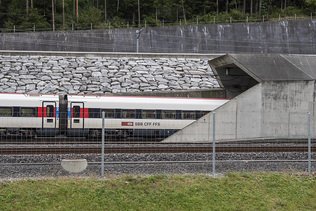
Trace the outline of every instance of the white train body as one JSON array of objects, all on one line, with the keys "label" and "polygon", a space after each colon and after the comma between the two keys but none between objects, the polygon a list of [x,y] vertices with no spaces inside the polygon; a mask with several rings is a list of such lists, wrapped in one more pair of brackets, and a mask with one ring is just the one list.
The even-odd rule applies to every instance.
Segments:
[{"label": "white train body", "polygon": [[[83,102],[84,108],[95,108],[107,110],[117,109],[126,110],[143,110],[178,111],[199,111],[208,112],[213,110],[227,101],[219,100],[195,99],[191,99],[151,97],[107,97],[85,96],[68,96],[68,108],[71,108],[72,102]],[[105,125],[106,123],[106,128],[143,129],[181,129],[196,120],[191,119],[168,119],[146,118],[147,119],[139,118],[106,118]],[[85,128],[98,128],[102,127],[102,118],[83,118]],[[71,119],[70,117],[68,126],[71,128]],[[82,125],[78,126],[82,128]]]},{"label": "white train body", "polygon": [[[59,105],[59,95],[43,95],[35,96],[19,94],[0,94],[0,128],[32,128],[37,129],[43,127],[43,121],[46,120],[46,117],[42,118],[39,118],[39,109],[37,108],[41,108],[44,106],[43,102],[51,102],[46,104]],[[54,128],[59,126],[58,117],[52,124],[44,125],[44,127],[50,128],[50,127]],[[33,108],[34,112],[33,116],[29,111],[29,115],[23,115],[22,110],[24,109],[28,110]],[[11,115],[9,112],[11,108]]]},{"label": "white train body", "polygon": [[[147,134],[161,136],[166,136],[190,124],[205,114],[224,104],[228,100],[214,99],[199,99],[177,98],[149,97],[130,97],[96,96],[83,96],[67,95],[63,96],[53,95],[40,95],[36,96],[20,94],[0,94],[0,131],[7,134],[18,131],[22,131],[26,134],[27,129],[31,130],[30,134],[34,134],[42,136],[54,136],[58,134],[62,134],[70,136],[80,136],[99,135],[102,127],[102,113],[105,112],[105,128],[113,135],[118,134],[133,135],[141,136]],[[149,134],[145,131],[151,131]]]}]

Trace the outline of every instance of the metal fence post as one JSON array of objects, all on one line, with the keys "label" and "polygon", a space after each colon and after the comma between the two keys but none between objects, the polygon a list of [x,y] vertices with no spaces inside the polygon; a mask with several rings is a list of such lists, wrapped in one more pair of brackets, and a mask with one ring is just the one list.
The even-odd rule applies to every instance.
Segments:
[{"label": "metal fence post", "polygon": [[136,53],[139,53],[139,43],[140,35],[143,29],[144,28],[140,28],[142,29],[136,30]]},{"label": "metal fence post", "polygon": [[105,140],[105,113],[103,110],[102,115],[102,142],[101,157],[101,177],[104,177],[104,156]]},{"label": "metal fence post", "polygon": [[139,30],[136,30],[136,53],[139,53],[139,34],[140,36]]},{"label": "metal fence post", "polygon": [[311,175],[311,114],[310,112],[306,113],[308,114],[308,124],[307,122],[308,130],[308,174]]},{"label": "metal fence post", "polygon": [[216,172],[216,167],[215,169],[216,161],[216,154],[214,153],[216,153],[215,149],[216,151],[215,134],[215,117],[216,113],[214,112],[212,112],[212,137],[213,135],[212,142],[212,173],[215,178]]}]

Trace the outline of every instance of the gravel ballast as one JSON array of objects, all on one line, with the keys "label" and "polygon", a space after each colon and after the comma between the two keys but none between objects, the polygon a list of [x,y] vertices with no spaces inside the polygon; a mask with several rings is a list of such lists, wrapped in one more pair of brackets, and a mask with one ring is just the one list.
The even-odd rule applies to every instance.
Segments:
[{"label": "gravel ballast", "polygon": [[[99,176],[101,167],[100,164],[101,158],[100,154],[71,154],[57,155],[53,154],[49,155],[4,155],[0,156],[0,179],[17,178],[44,177],[69,176]],[[166,153],[156,154],[145,153],[141,154],[105,154],[105,176],[109,175],[132,174],[142,175],[155,174],[212,174],[212,154],[208,153],[184,153],[170,154]],[[245,172],[254,171],[302,172],[306,172],[308,167],[307,158],[307,153],[266,153],[218,153],[216,156],[216,172],[223,173],[241,171]],[[80,159],[87,159],[88,165],[86,170],[77,174],[71,174],[62,169],[60,163],[62,159]],[[316,163],[312,161],[312,171],[316,171]]]}]

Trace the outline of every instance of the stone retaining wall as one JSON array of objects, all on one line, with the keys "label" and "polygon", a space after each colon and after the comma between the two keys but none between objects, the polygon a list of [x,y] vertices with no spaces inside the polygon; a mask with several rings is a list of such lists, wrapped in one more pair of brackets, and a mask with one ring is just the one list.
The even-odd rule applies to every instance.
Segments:
[{"label": "stone retaining wall", "polygon": [[40,93],[44,94],[51,93],[86,94],[119,93],[147,92],[191,90],[205,90],[219,87],[217,80],[214,78],[213,73],[207,62],[208,58],[190,58],[186,57],[182,58],[176,57],[172,58],[168,57],[163,58],[155,57],[119,56],[115,57],[111,56],[59,56],[47,55],[43,56],[35,55],[0,55],[0,92],[29,93]]}]

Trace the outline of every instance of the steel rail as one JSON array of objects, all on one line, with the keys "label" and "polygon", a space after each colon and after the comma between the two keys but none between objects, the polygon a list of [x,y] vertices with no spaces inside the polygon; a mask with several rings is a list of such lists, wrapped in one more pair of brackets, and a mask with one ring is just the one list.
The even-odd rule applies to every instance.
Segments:
[{"label": "steel rail", "polygon": [[[0,148],[0,155],[17,154],[70,154],[68,153],[77,154],[86,154],[101,153],[101,147],[38,147],[19,147],[11,148]],[[119,147],[105,148],[104,151],[106,154],[121,153],[211,153],[212,151],[211,146],[205,147],[200,147],[196,146],[190,147],[175,147],[166,146],[162,147]],[[255,152],[253,153],[262,152],[307,152],[307,147],[301,146],[266,146],[262,147],[240,146],[236,147],[236,146],[231,147],[229,146],[219,146],[216,148],[216,152],[220,152],[233,153],[233,152],[240,153]],[[312,152],[316,150],[315,145],[312,149]]]},{"label": "steel rail", "polygon": [[[211,164],[209,163],[213,160],[180,160],[148,161],[129,161],[123,160],[125,161],[105,161],[104,163],[108,165],[129,165],[133,164],[133,165],[137,164],[141,165],[152,164],[205,164]],[[270,160],[254,160],[256,159],[248,160],[239,160],[233,159],[235,160],[218,160],[215,162],[220,163],[231,163],[235,162],[254,163],[285,163],[289,162],[304,163],[308,161],[307,159],[297,160],[298,159],[293,160],[287,159],[289,160],[276,160],[278,159]],[[20,163],[0,163],[0,167],[7,166],[11,167],[14,166],[34,166],[55,165],[59,165],[62,163],[58,162],[54,161],[55,162],[39,162],[33,163],[35,162],[29,163],[30,162]],[[88,162],[88,165],[100,165],[101,162]],[[316,160],[311,160],[311,162],[316,162]]]},{"label": "steel rail", "polygon": [[[32,145],[41,144],[101,144],[101,137],[97,138],[73,137],[38,137],[34,138],[24,137],[0,137],[0,145],[9,144],[34,144]],[[307,143],[307,140],[303,138],[293,139],[295,140],[280,138],[274,139],[259,139],[236,141],[220,141],[215,143],[222,144],[277,144],[296,143],[300,143],[304,144]],[[120,139],[110,138],[106,137],[105,144],[166,144],[164,145],[173,144],[179,144],[177,143],[169,143],[161,142],[162,138],[156,138],[152,137],[148,138],[133,137],[133,138]],[[195,142],[191,142],[179,143],[180,144],[211,144],[211,141],[207,143],[208,142],[199,142],[193,141]]]}]

